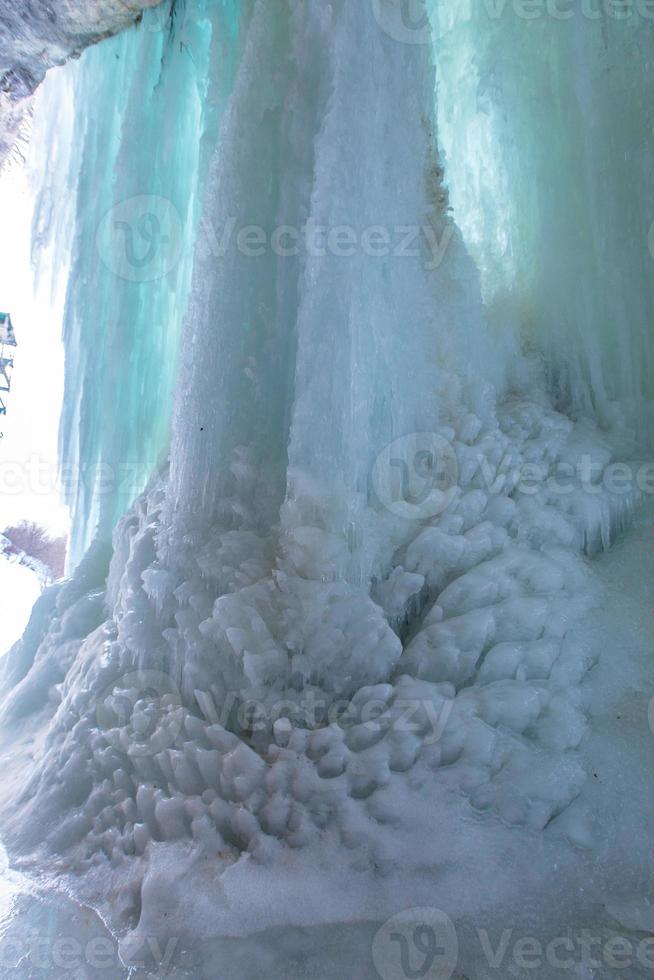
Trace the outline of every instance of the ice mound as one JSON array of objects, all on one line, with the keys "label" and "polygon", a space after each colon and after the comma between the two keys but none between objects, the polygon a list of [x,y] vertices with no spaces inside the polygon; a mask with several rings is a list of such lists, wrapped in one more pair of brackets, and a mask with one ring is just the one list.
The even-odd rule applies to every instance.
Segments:
[{"label": "ice mound", "polygon": [[[123,895],[123,925],[135,926],[140,914],[140,881],[160,844],[183,843],[228,865],[246,851],[258,864],[277,866],[286,848],[306,848],[332,834],[356,866],[372,861],[381,873],[391,873],[397,857],[383,845],[383,827],[402,837],[407,824],[401,801],[408,791],[465,795],[473,812],[493,811],[509,824],[544,830],[580,792],[585,776],[575,752],[586,730],[580,682],[592,663],[569,632],[592,602],[583,549],[625,520],[603,496],[590,521],[580,488],[562,498],[544,488],[535,495],[509,477],[500,494],[487,492],[482,462],[498,468],[497,448],[508,451],[516,474],[522,460],[546,459],[551,470],[566,456],[576,427],[538,404],[515,400],[503,406],[494,432],[484,426],[467,442],[452,438],[463,479],[445,512],[413,529],[370,590],[320,576],[330,550],[320,529],[307,529],[287,546],[281,527],[266,537],[235,516],[232,528],[210,530],[204,545],[171,557],[167,529],[161,522],[168,474],[161,474],[115,531],[113,555],[93,549],[68,583],[51,588],[38,603],[25,636],[5,663],[3,725],[38,736],[42,749],[21,774],[21,791],[4,814],[5,833],[16,851],[62,856],[76,873],[109,867],[133,882]],[[465,464],[481,448],[476,469]]]}]

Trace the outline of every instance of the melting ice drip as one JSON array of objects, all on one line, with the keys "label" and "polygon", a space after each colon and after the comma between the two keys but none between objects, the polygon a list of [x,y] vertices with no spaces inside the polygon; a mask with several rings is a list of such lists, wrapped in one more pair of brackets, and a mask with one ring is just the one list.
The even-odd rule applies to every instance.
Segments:
[{"label": "melting ice drip", "polygon": [[[448,214],[436,144],[431,46],[397,43],[368,3],[307,1],[281,5],[262,0],[242,13],[238,60],[206,181],[203,225],[218,229],[259,225],[269,237],[276,227],[426,229],[419,255],[342,257],[327,249],[282,257],[270,248],[254,258],[232,243],[218,258],[204,234],[197,237],[169,464],[116,527],[112,561],[101,539],[67,583],[47,592],[8,664],[4,720],[12,723],[57,697],[46,744],[6,825],[13,845],[66,854],[79,867],[146,868],[152,842],[191,841],[200,852],[275,862],[281,846],[303,847],[329,831],[339,855],[389,870],[388,834],[401,837],[408,812],[426,831],[442,794],[463,792],[477,810],[492,809],[510,823],[543,829],[562,815],[585,779],[573,753],[585,730],[578,685],[590,664],[569,630],[589,602],[581,552],[602,546],[634,501],[577,493],[560,496],[545,482],[529,495],[517,491],[523,463],[542,464],[544,472],[587,451],[601,467],[610,461],[613,448],[588,425],[578,427],[538,399],[495,394],[503,373],[484,325],[477,275]],[[406,519],[376,493],[370,475],[389,445],[428,432],[449,447],[459,477],[444,507]],[[73,280],[68,344],[80,353],[86,320]],[[425,246],[447,234],[449,245],[435,269]],[[153,314],[133,294],[134,334]],[[144,170],[121,193],[149,193]],[[157,397],[145,388],[145,417],[156,414]],[[158,309],[179,311],[184,289]],[[125,922],[139,918],[126,893]],[[124,143],[113,159],[127,161]],[[108,364],[102,353],[92,374]]]}]

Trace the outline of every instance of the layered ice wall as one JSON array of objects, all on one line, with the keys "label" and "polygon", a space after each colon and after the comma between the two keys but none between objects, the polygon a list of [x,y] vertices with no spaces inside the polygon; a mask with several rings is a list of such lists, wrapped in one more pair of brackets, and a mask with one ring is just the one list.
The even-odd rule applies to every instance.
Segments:
[{"label": "layered ice wall", "polygon": [[[147,14],[140,26],[88,52],[83,59],[50,76],[37,98],[38,152],[47,163],[40,185],[34,232],[36,262],[70,277],[64,329],[66,360],[64,408],[61,423],[61,463],[64,494],[72,510],[73,526],[70,554],[75,564],[96,535],[108,540],[117,519],[143,487],[167,451],[180,330],[189,289],[195,233],[206,166],[206,144],[212,145],[231,84],[238,51],[238,16],[234,2],[196,2],[167,5]],[[61,126],[64,107],[71,106],[70,126]],[[54,263],[43,261],[43,250],[54,248]]]},{"label": "layered ice wall", "polygon": [[[475,897],[454,873],[496,884],[508,901],[542,832],[592,848],[590,829],[568,811],[586,779],[577,751],[585,733],[582,681],[597,656],[574,628],[594,600],[585,557],[603,548],[629,517],[637,492],[607,493],[600,474],[623,449],[621,428],[600,430],[592,417],[571,420],[552,406],[545,372],[520,352],[519,331],[486,323],[479,277],[451,215],[436,138],[432,35],[415,44],[397,34],[405,4],[310,0],[245,4],[191,0],[158,30],[154,18],[66,69],[81,124],[56,152],[76,191],[75,244],[66,327],[68,385],[62,426],[65,461],[93,478],[74,487],[78,552],[100,530],[70,581],[56,586],[37,604],[29,629],[5,661],[2,723],[41,746],[16,777],[21,789],[3,804],[3,831],[12,847],[52,869],[64,855],[70,883],[104,910],[124,936],[258,928],[304,912],[303,874],[314,862],[356,884],[359,917],[391,907],[399,881],[408,905],[447,882],[461,908]],[[518,876],[487,843],[499,835],[497,818],[525,836]],[[40,211],[44,241],[61,223],[50,185]],[[280,907],[261,896],[260,880],[283,892],[290,863],[297,874]],[[111,480],[127,463],[137,484],[121,492]],[[313,893],[311,915],[339,916]],[[475,211],[472,204],[462,222],[473,245]],[[549,363],[553,373],[569,348],[566,337]],[[476,242],[486,290],[492,292],[480,239]],[[127,498],[152,480],[131,508]],[[453,128],[442,139],[454,154]]]},{"label": "layered ice wall", "polygon": [[[172,451],[171,510],[182,525],[187,514],[203,525],[222,516],[235,477],[229,465],[250,469],[238,500],[261,528],[276,523],[285,498],[284,524],[319,523],[325,532],[351,539],[346,564],[335,563],[331,572],[364,583],[378,567],[374,526],[368,525],[370,467],[387,444],[410,433],[433,430],[447,406],[441,370],[448,361],[494,373],[473,267],[445,213],[445,196],[434,141],[431,54],[428,45],[415,50],[395,42],[378,28],[368,5],[335,4],[320,12],[312,5],[265,12],[260,5],[251,24],[238,82],[223,126],[210,177],[203,220],[225,243],[224,255],[200,241],[186,331]],[[380,76],[392,97],[379,96]]]},{"label": "layered ice wall", "polygon": [[525,343],[544,359],[553,396],[563,410],[599,418],[604,425],[622,422],[635,433],[642,450],[651,447],[654,295],[652,289],[654,199],[650,177],[654,155],[651,121],[652,84],[651,61],[654,15],[649,4],[590,2],[527,4],[448,0],[437,5],[437,59],[441,134],[455,215],[482,269],[485,297],[499,329],[510,319],[520,328]]},{"label": "layered ice wall", "polygon": [[[452,267],[454,225],[434,223],[429,204],[448,193],[467,244],[478,261],[490,324],[485,326],[470,297],[434,343],[441,361],[445,350],[498,387],[526,381],[514,353],[520,345],[539,357],[557,407],[623,430],[623,453],[634,452],[627,439],[637,430],[639,451],[646,449],[649,413],[650,313],[648,167],[651,151],[643,125],[647,107],[633,103],[646,88],[647,23],[639,19],[522,19],[512,4],[473,6],[453,0],[435,7],[441,143],[449,162],[446,192],[434,162],[425,221],[416,205],[370,186],[359,214],[350,206],[343,226],[296,195],[290,204],[282,197],[307,159],[272,158],[273,149],[260,144],[234,179],[225,171],[219,176],[221,208],[208,208],[200,238],[214,294],[226,273],[255,280],[261,319],[280,264],[291,298],[295,279],[318,265],[361,267],[382,278],[389,267],[413,276],[417,265]],[[75,516],[72,555],[77,562],[101,525],[105,537],[167,451],[179,333],[186,306],[205,171],[241,49],[238,24],[248,20],[249,5],[207,3],[162,5],[141,26],[91,52],[48,83],[50,106],[75,99],[75,136],[66,140],[55,123],[47,137],[50,159],[76,194],[75,225],[85,244],[75,252],[75,290],[68,307],[69,380],[62,429],[64,484]],[[290,327],[273,355],[288,365],[285,380],[265,355],[266,371],[276,389],[259,392],[272,411],[252,407],[262,443],[270,433],[258,420],[277,428],[268,449],[281,462],[290,425],[288,387],[294,381],[296,336]],[[46,176],[35,241],[46,242],[53,227],[68,227],[68,235],[58,235],[58,265],[67,269],[71,225]],[[212,372],[215,346],[196,340],[196,328],[189,332],[189,384],[205,393],[212,384],[195,386],[193,372]],[[399,42],[393,5],[373,4],[380,35],[399,46],[430,50],[422,28],[420,45]],[[187,471],[193,474],[198,452],[215,456],[217,431],[200,425],[190,431]],[[378,424],[393,436],[401,428],[396,397],[380,410]],[[287,106],[302,69],[299,60],[292,70],[278,66]],[[594,105],[614,106],[615,126],[587,125]],[[551,116],[551,139],[530,123],[544,98]],[[230,373],[230,384],[255,387],[251,367]],[[243,358],[262,336],[255,327],[237,341]],[[413,318],[421,318],[419,296],[431,287],[407,287]],[[88,301],[104,294],[101,316],[87,325]],[[370,281],[366,286],[388,316],[392,308]],[[377,453],[370,447],[357,455],[363,473]],[[113,100],[118,87],[123,102],[109,113],[95,109]],[[244,93],[258,112],[265,111],[262,94]],[[256,302],[247,290],[236,316],[250,316],[244,304]],[[296,122],[300,135],[284,137],[314,149]],[[331,233],[327,259],[295,252],[322,252]],[[396,123],[396,144],[412,145]],[[238,303],[235,292],[222,290],[223,303]],[[319,96],[301,118],[321,111]],[[94,177],[77,183],[81,164]],[[354,137],[375,136],[361,123]],[[211,491],[220,496],[225,483],[219,480]],[[403,165],[420,158],[404,151]],[[204,357],[196,357],[196,343],[204,343]],[[407,262],[388,261],[404,251]],[[278,469],[278,498],[285,476]],[[440,299],[429,307],[438,317]],[[434,353],[413,360],[424,365]],[[389,383],[382,370],[378,387]]]}]

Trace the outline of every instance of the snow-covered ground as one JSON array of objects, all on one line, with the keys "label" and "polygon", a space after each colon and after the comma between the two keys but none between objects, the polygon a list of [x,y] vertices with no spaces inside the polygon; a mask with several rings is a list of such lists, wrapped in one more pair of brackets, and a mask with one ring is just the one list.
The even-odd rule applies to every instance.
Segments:
[{"label": "snow-covered ground", "polygon": [[35,572],[17,561],[0,555],[0,656],[4,655],[23,633],[28,621],[33,606],[41,591],[41,585]]},{"label": "snow-covered ground", "polygon": [[123,980],[128,977],[128,971],[120,962],[115,941],[96,914],[88,908],[81,908],[68,898],[9,868],[5,853],[0,848],[0,974],[4,980],[35,980],[46,977],[52,980],[93,980],[100,977]]}]

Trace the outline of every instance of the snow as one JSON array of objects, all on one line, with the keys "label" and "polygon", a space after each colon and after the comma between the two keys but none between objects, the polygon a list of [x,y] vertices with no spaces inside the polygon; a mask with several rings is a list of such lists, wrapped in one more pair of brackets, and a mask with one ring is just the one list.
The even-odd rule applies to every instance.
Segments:
[{"label": "snow", "polygon": [[[173,977],[364,977],[396,972],[401,942],[457,936],[457,962],[440,963],[442,977],[523,977],[527,941],[542,980],[553,980],[555,943],[572,944],[575,975],[609,980],[616,937],[631,944],[630,977],[646,976],[644,937],[652,917],[642,854],[649,855],[651,645],[648,580],[652,530],[631,412],[586,411],[559,398],[539,357],[523,355],[512,315],[497,336],[486,318],[478,272],[452,219],[438,148],[431,44],[402,44],[379,24],[379,5],[311,0],[285,5],[189,1],[163,32],[152,14],[140,28],[94,50],[45,85],[34,125],[48,166],[36,224],[41,255],[73,244],[65,328],[67,375],[62,424],[64,464],[89,476],[68,493],[75,517],[74,574],[39,598],[24,636],[2,664],[0,718],[10,756],[0,815],[10,853],[100,912],[117,936],[125,963],[151,939],[174,952]],[[378,227],[423,231],[418,252],[373,257],[351,245]],[[293,252],[267,245],[281,229],[341,229],[355,253],[312,245]],[[138,233],[174,249],[135,258],[126,244]],[[577,939],[586,928],[602,935],[597,964]],[[71,92],[75,113],[59,127],[52,107]],[[435,264],[425,229],[449,245]],[[129,490],[110,479],[125,463],[132,467]],[[112,242],[110,213],[133,234]],[[60,185],[76,191],[60,208],[52,195]],[[128,216],[130,199],[155,209]],[[231,226],[255,238],[220,236]]]},{"label": "snow", "polygon": [[33,606],[41,590],[38,577],[33,570],[13,561],[0,556],[0,655],[4,654],[23,634]]},{"label": "snow", "polygon": [[[457,927],[461,976],[521,976],[519,940],[531,937],[544,944],[572,934],[575,964],[583,965],[582,929],[606,943],[619,936],[632,944],[635,978],[649,975],[635,955],[648,929],[649,899],[640,884],[650,847],[646,801],[652,792],[647,704],[652,689],[649,564],[654,523],[644,512],[636,529],[586,572],[603,595],[602,608],[576,620],[564,652],[551,640],[498,647],[489,675],[457,695],[454,685],[419,682],[405,675],[392,684],[361,691],[351,700],[349,717],[313,732],[278,722],[264,759],[217,721],[190,715],[162,691],[148,725],[140,725],[139,695],[145,707],[162,675],[124,677],[125,687],[139,683],[130,695],[132,736],[123,741],[121,727],[110,729],[109,711],[80,717],[74,703],[97,672],[107,681],[106,627],[86,642],[84,685],[76,681],[59,710],[60,724],[90,733],[50,759],[40,779],[51,805],[57,806],[60,765],[74,748],[77,771],[88,771],[89,754],[79,750],[90,741],[107,776],[90,795],[97,815],[81,851],[77,842],[67,855],[86,871],[75,888],[102,905],[110,880],[121,892],[120,906],[113,905],[112,922],[122,935],[121,952],[127,962],[150,934],[164,945],[176,938],[173,977],[253,976],[267,969],[271,976],[374,977],[373,940],[386,919],[401,909],[439,908]],[[504,777],[485,784],[495,795],[470,807],[465,798],[475,781],[475,770],[489,754],[493,730],[504,740]],[[523,751],[507,751],[506,738],[534,719],[553,722],[553,770],[529,737]],[[562,785],[562,764],[577,781],[574,802],[542,832],[534,820]],[[67,818],[62,821],[47,846],[68,847],[85,829],[88,804]],[[599,663],[579,691],[590,729],[579,712],[574,723],[569,702],[583,658]],[[565,703],[540,712],[538,698],[560,683]],[[510,822],[521,821],[519,787],[530,794],[530,821],[520,833]],[[610,953],[602,953],[589,976],[612,978]],[[134,915],[130,893],[140,876],[137,929],[124,931]],[[582,748],[578,764],[559,741],[563,736]],[[504,822],[481,816],[488,803],[504,810]],[[410,733],[396,718],[413,705]],[[442,705],[452,705],[441,731],[436,692]],[[552,962],[542,957],[544,967],[533,975],[550,979]],[[557,888],[543,891],[543,881],[554,872]],[[499,966],[488,966],[488,946],[497,953]],[[66,795],[74,789],[72,774],[66,777]],[[625,812],[625,792],[637,803]],[[362,709],[375,706],[362,724]],[[475,713],[485,719],[476,732]]]},{"label": "snow", "polygon": [[[587,733],[581,680],[600,652],[575,626],[597,601],[588,567],[569,546],[581,548],[590,535],[574,516],[561,515],[564,544],[529,545],[530,510],[522,516],[520,495],[493,512],[500,525],[488,521],[481,497],[473,508],[469,492],[438,520],[464,541],[448,565],[427,567],[428,537],[416,551],[439,599],[435,605],[422,601],[409,616],[412,636],[394,671],[370,655],[360,660],[367,684],[350,668],[321,673],[320,659],[333,660],[347,635],[342,610],[326,630],[322,604],[351,607],[356,629],[363,598],[335,583],[317,583],[257,565],[253,585],[229,571],[232,586],[214,605],[206,601],[228,557],[236,569],[252,555],[252,536],[228,532],[228,549],[204,549],[204,577],[164,567],[156,549],[164,501],[165,474],[118,526],[110,575],[112,618],[103,622],[108,554],[98,549],[88,555],[71,582],[46,593],[43,610],[7,665],[18,681],[2,709],[14,726],[48,718],[48,745],[32,773],[21,812],[4,820],[14,847],[66,853],[86,900],[104,906],[108,873],[122,895],[111,916],[127,952],[164,918],[172,918],[163,936],[183,935],[187,958],[198,954],[192,934],[211,940],[201,969],[210,977],[217,936],[276,930],[289,922],[314,926],[356,913],[373,923],[397,910],[439,900],[458,923],[480,913],[467,881],[503,903],[516,903],[516,888],[535,888],[550,861],[563,861],[571,894],[579,869],[565,840],[598,854],[587,816],[568,807],[583,793],[586,775],[577,751]],[[287,665],[289,644],[281,630],[311,627],[293,616],[299,599],[312,614],[319,646]],[[532,418],[531,438],[539,440],[543,409],[522,403],[512,405],[506,425]],[[170,667],[182,647],[195,672],[181,681],[194,686],[194,701],[186,701]],[[223,659],[219,674],[197,655],[208,637]],[[207,861],[228,890],[227,905],[200,870]],[[346,878],[352,891],[350,911],[334,899]],[[543,864],[533,858],[533,836],[545,830]],[[419,865],[427,854],[437,878],[420,883]],[[173,615],[166,594],[170,578],[187,583],[177,588]],[[292,683],[296,671],[313,670],[300,691]],[[512,848],[512,865],[502,868],[503,847]],[[379,669],[388,682],[370,685]],[[308,867],[319,869],[299,887]],[[443,633],[430,657],[435,630]],[[362,955],[355,933],[352,956]],[[157,594],[163,571],[164,595]]]}]

